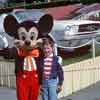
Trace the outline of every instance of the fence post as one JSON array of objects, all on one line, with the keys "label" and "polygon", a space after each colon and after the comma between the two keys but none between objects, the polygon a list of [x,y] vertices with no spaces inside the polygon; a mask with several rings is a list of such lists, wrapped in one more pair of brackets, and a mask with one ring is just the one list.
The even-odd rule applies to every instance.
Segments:
[{"label": "fence post", "polygon": [[3,72],[3,67],[1,63],[0,74],[0,76],[1,86],[3,86],[3,74],[2,76]]}]

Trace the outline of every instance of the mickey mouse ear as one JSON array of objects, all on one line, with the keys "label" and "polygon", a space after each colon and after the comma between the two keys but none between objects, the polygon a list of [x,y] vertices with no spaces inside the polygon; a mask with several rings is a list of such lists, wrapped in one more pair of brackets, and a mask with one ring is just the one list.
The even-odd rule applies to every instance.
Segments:
[{"label": "mickey mouse ear", "polygon": [[49,35],[44,36],[43,39],[47,39],[47,38],[54,43],[55,43],[55,39],[52,37],[53,36],[49,34]]},{"label": "mickey mouse ear", "polygon": [[49,38],[51,38],[51,39],[55,44],[55,40],[54,37],[50,34],[48,34]]},{"label": "mickey mouse ear", "polygon": [[42,16],[39,21],[38,23],[40,34],[43,34],[41,35],[45,36],[51,31],[53,24],[53,17],[51,15],[47,14],[43,16]]},{"label": "mickey mouse ear", "polygon": [[6,33],[11,36],[14,37],[16,36],[17,29],[18,23],[14,16],[10,15],[9,15],[5,17],[4,21],[3,25],[4,23],[4,28]]}]

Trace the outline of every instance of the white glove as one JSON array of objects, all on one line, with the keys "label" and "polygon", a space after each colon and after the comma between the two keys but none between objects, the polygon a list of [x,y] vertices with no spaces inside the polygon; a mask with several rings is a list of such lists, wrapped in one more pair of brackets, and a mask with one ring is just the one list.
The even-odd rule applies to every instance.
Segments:
[{"label": "white glove", "polygon": [[58,56],[58,62],[61,66],[62,64],[62,57]]}]

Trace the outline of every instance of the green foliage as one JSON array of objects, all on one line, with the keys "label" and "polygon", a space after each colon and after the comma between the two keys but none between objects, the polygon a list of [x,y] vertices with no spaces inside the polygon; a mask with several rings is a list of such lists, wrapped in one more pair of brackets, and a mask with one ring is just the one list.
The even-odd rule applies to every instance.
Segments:
[{"label": "green foliage", "polygon": [[[91,47],[91,50],[85,54],[83,55],[76,55],[75,57],[71,57],[63,60],[63,65],[67,65],[78,62],[88,59],[92,58],[91,59],[93,58],[93,54],[92,56],[93,52]],[[98,47],[96,47],[95,50],[95,57],[100,56],[100,48]]]},{"label": "green foliage", "polygon": [[10,7],[14,7],[13,8],[17,6],[24,7],[25,5],[25,8],[31,8],[29,9],[34,8],[44,8],[58,6],[65,5],[69,4],[80,3],[80,2],[84,4],[88,4],[93,3],[100,2],[100,0],[96,1],[98,0],[51,0],[51,2],[46,2],[49,0],[34,0],[32,1],[30,0],[32,2],[27,2],[29,0],[25,0],[26,2],[26,5],[25,2],[19,2],[16,0],[8,0],[8,2],[2,6],[1,4],[0,6],[1,8],[5,7],[4,8]]},{"label": "green foliage", "polygon": [[93,53],[89,52],[83,55],[73,57],[69,58],[63,60],[63,65],[67,65],[78,62],[91,58],[92,58],[92,54]]},{"label": "green foliage", "polygon": [[81,3],[86,4],[95,3],[100,1],[98,0],[80,0]]}]

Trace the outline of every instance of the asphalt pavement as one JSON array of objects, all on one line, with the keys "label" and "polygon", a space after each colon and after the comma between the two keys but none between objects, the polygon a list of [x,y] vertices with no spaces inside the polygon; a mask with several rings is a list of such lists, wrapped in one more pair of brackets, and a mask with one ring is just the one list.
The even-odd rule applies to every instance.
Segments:
[{"label": "asphalt pavement", "polygon": [[[73,94],[66,97],[64,97],[58,100],[100,100],[100,82],[99,82],[97,83],[96,84],[89,87],[80,91],[73,93]],[[1,88],[0,89],[0,100],[16,100],[16,94],[15,89]]]},{"label": "asphalt pavement", "polygon": [[15,89],[2,88],[0,88],[0,100],[16,100],[16,94]]}]

